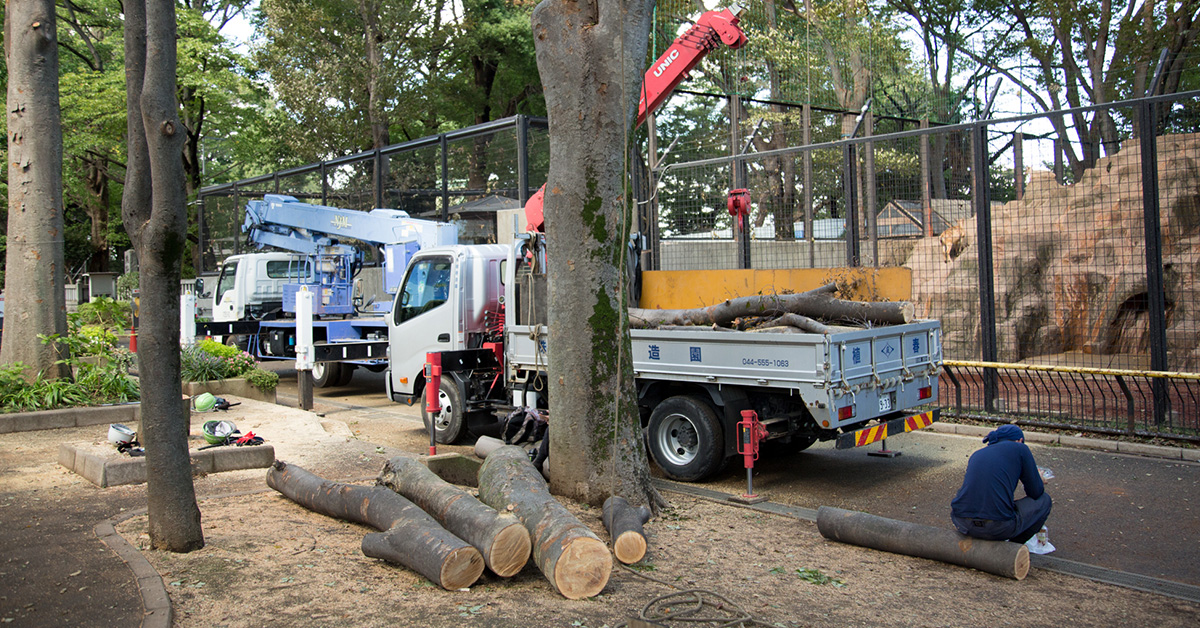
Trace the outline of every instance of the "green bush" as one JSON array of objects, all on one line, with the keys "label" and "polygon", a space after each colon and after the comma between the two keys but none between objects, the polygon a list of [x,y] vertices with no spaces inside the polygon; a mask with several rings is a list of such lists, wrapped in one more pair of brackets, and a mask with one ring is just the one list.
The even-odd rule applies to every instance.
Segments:
[{"label": "green bush", "polygon": [[81,327],[74,333],[68,335],[67,343],[73,356],[101,356],[116,348],[116,335],[103,327],[96,325],[86,325]]},{"label": "green bush", "polygon": [[277,387],[279,376],[272,372],[259,369],[253,357],[245,351],[210,340],[202,340],[195,345],[183,349],[181,356],[181,374],[183,381],[195,382],[214,381],[240,377],[244,378],[254,387],[265,392],[269,392]]},{"label": "green bush", "polygon": [[101,296],[87,303],[80,304],[76,313],[69,315],[71,322],[80,326],[95,325],[108,329],[123,330],[130,327],[132,321],[130,303],[125,301],[117,301],[105,296]]},{"label": "green bush", "polygon": [[270,392],[276,389],[279,381],[279,376],[277,373],[258,368],[255,369],[245,374],[244,376],[248,383],[257,389],[264,392]]},{"label": "green bush", "polygon": [[[63,341],[70,349],[73,357],[62,361],[77,370],[74,378],[48,379],[41,372],[29,383],[23,377],[24,366],[18,363],[0,367],[0,412],[15,412],[45,410],[64,407],[86,406],[135,401],[141,399],[137,380],[127,374],[134,358],[127,350],[114,348],[102,335],[99,341],[70,333],[65,340],[57,336],[41,336],[43,342]],[[81,362],[77,357],[85,346],[92,346],[98,359],[96,364]]]},{"label": "green bush", "polygon": [[135,271],[120,275],[117,279],[116,286],[116,290],[118,299],[126,301],[132,301],[132,292],[139,287],[139,273]]}]

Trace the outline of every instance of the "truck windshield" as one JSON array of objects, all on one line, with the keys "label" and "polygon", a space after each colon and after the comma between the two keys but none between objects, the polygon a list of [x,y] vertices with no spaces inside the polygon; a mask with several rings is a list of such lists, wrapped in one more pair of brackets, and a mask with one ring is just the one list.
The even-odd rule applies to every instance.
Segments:
[{"label": "truck windshield", "polygon": [[225,293],[234,289],[236,273],[239,262],[228,262],[222,266],[217,286],[215,296],[219,305]]},{"label": "truck windshield", "polygon": [[399,324],[436,308],[445,302],[448,295],[452,262],[447,258],[431,258],[418,261],[410,267],[401,292],[398,296],[398,307],[394,308],[395,314],[395,322]]}]

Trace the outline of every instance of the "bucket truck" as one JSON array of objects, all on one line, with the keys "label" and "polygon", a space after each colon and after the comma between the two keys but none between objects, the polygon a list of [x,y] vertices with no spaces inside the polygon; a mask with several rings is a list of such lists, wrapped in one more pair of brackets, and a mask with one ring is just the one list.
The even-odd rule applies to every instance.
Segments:
[{"label": "bucket truck", "polygon": [[[291,196],[270,194],[248,203],[242,230],[250,244],[259,249],[268,247],[290,251],[241,254],[228,257],[222,265],[214,295],[213,322],[198,325],[200,334],[218,336],[244,347],[259,360],[295,360],[296,328],[296,293],[303,288],[313,292],[314,342],[320,345],[335,345],[339,353],[327,348],[320,354],[330,361],[318,362],[313,368],[314,386],[345,385],[358,365],[378,372],[387,366],[383,345],[388,331],[383,317],[409,260],[419,249],[457,244],[457,227],[452,224],[412,218],[405,212],[392,209],[377,209],[367,212],[304,203]],[[361,293],[356,294],[356,277],[364,262],[363,248],[345,243],[348,239],[375,249],[381,257],[383,291],[389,296],[380,303],[363,303]]]}]

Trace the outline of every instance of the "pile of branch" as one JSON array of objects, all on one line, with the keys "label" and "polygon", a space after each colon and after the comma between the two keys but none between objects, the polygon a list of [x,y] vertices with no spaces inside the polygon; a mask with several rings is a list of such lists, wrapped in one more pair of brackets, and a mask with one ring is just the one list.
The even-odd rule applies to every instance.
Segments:
[{"label": "pile of branch", "polygon": [[833,283],[803,293],[783,295],[757,295],[727,300],[719,304],[701,308],[668,310],[629,308],[631,328],[666,328],[703,326],[715,329],[733,329],[786,333],[804,332],[826,334],[834,331],[829,325],[891,325],[911,322],[916,314],[913,305],[908,302],[864,302],[843,300],[833,296],[837,289]]}]

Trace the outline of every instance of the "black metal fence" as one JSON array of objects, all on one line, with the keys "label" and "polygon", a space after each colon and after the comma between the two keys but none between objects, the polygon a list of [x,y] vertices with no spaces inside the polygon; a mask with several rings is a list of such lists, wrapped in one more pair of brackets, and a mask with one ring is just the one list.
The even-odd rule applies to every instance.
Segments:
[{"label": "black metal fence", "polygon": [[[649,270],[903,266],[912,271],[912,297],[920,317],[940,319],[947,362],[941,405],[968,415],[1128,431],[1131,415],[1137,432],[1200,436],[1194,397],[1200,394],[1200,379],[1133,374],[1200,371],[1200,90],[1074,110],[949,125],[799,107],[783,115],[693,94],[660,110],[647,153],[651,186],[639,186],[640,229],[647,237]],[[396,207],[417,216],[460,220],[468,241],[487,241],[497,234],[493,211],[471,212],[472,202],[517,208],[544,182],[549,163],[546,120],[518,117],[201,191],[201,238],[206,270],[240,249],[243,202],[266,193],[283,193],[314,202],[351,208]],[[1111,122],[1108,134],[1092,133],[1087,142],[1059,142],[1057,128],[1102,118]],[[728,190],[746,189],[750,210],[739,219],[728,211]],[[700,116],[696,124],[682,125],[671,117]]]},{"label": "black metal fence", "polygon": [[199,191],[199,246],[203,254],[200,272],[215,271],[223,257],[243,252],[245,245],[241,231],[246,201],[268,194],[285,194],[307,202],[363,211],[383,207],[405,210],[412,216],[460,223],[460,238],[465,242],[497,241],[496,210],[520,208],[532,193],[544,183],[548,166],[548,137],[546,119],[523,116],[516,116],[485,124],[235,182],[205,187]]},{"label": "black metal fence", "polygon": [[[971,377],[943,378],[943,405],[1002,419],[1038,415],[1070,418],[1071,425],[1126,426],[1129,395],[1150,400],[1135,413],[1140,431],[1198,435],[1195,379],[1142,375],[1136,388],[1105,370],[1200,372],[1200,114],[1200,91],[1058,112],[939,126],[896,120],[884,121],[895,131],[874,134],[868,114],[851,128],[844,115],[800,111],[800,130],[809,142],[760,151],[754,135],[773,137],[783,118],[752,115],[725,139],[724,154],[712,156],[714,143],[694,142],[702,158],[682,160],[678,146],[664,164],[651,160],[657,195],[644,200],[652,207],[650,267],[665,270],[866,266],[904,266],[912,270],[913,300],[921,317],[941,319],[946,360],[984,362]],[[1100,405],[1085,406],[1072,394],[1082,383],[1070,376],[1066,386],[1031,382],[1025,364],[1090,370],[1088,392]],[[1087,131],[1087,142],[1058,142],[1055,129],[1075,126],[1078,120],[1109,121],[1108,133]],[[747,188],[751,209],[740,218],[727,211],[726,191]],[[1017,403],[1022,387],[1036,388],[1060,402]]]}]

